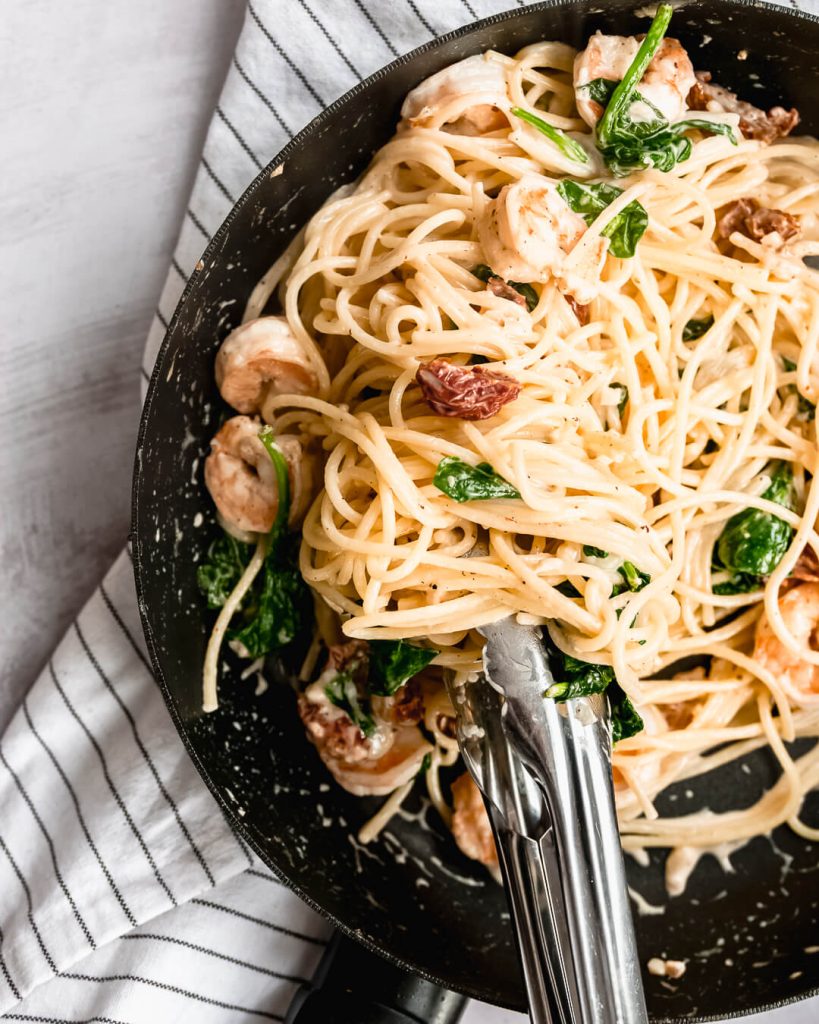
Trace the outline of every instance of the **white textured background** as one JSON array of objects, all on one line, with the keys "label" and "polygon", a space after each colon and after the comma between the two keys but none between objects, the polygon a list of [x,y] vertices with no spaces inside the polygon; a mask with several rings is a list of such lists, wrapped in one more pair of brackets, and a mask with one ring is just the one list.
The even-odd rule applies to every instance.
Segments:
[{"label": "white textured background", "polygon": [[[176,239],[204,136],[241,24],[244,0],[62,0],[4,4],[0,24],[0,577],[0,729],[124,541],[128,523],[131,467],[139,404],[139,366],[145,338]],[[819,1000],[755,1019],[761,1024],[814,1024],[819,1018]],[[468,1016],[469,1024],[510,1024],[522,1017],[474,1006]]]},{"label": "white textured background", "polygon": [[0,20],[0,438],[0,731],[68,625],[123,545],[129,520],[130,480],[139,407],[139,369],[147,331],[168,268],[205,135],[241,25],[244,0],[27,0],[3,5]]}]

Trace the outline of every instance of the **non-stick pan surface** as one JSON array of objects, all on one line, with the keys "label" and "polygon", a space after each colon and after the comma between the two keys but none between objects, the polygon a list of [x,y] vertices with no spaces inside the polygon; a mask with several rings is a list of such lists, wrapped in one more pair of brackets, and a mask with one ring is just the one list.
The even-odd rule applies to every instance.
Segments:
[{"label": "non-stick pan surface", "polygon": [[[290,689],[275,685],[258,697],[252,681],[240,681],[236,664],[221,674],[221,710],[208,716],[201,712],[200,673],[209,621],[195,584],[196,566],[216,531],[202,476],[203,459],[223,409],[213,381],[213,358],[220,342],[237,321],[255,283],[306,220],[336,187],[357,177],[394,131],[402,98],[415,83],[449,63],[490,47],[510,53],[538,39],[557,39],[579,46],[597,28],[622,33],[644,32],[647,22],[632,15],[634,4],[619,0],[575,3],[538,4],[481,22],[422,47],[362,83],[313,121],[249,187],[207,249],[177,309],[158,359],[144,408],[136,457],[133,503],[133,547],[141,614],[154,668],[177,727],[203,777],[250,844],[303,898],[369,947],[443,984],[491,1002],[522,1008],[523,994],[503,892],[480,867],[461,855],[434,813],[419,802],[391,824],[379,841],[363,849],[354,838],[358,827],[374,810],[374,802],[353,798],[334,785],[302,732]],[[661,955],[687,961],[687,972],[678,982],[646,976],[648,1004],[654,1019],[724,1017],[803,997],[819,987],[819,850],[782,829],[774,837],[757,839],[732,857],[728,874],[710,857],[699,864],[684,895],[669,899],[664,891],[661,852],[644,869],[629,863],[632,886],[640,895],[636,920],[642,960]],[[791,10],[727,0],[709,0],[678,8],[673,25],[697,66],[759,105],[797,105],[809,133],[819,125],[819,21]],[[763,751],[741,765],[671,789],[659,803],[672,816],[706,806],[716,811],[748,805],[777,776],[771,757]]]}]

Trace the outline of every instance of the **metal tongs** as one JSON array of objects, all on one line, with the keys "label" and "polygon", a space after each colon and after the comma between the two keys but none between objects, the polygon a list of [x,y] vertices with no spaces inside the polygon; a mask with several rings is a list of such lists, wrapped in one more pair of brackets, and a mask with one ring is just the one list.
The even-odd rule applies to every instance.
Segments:
[{"label": "metal tongs", "polygon": [[457,713],[459,743],[469,770],[483,794],[491,822],[516,933],[533,1024],[647,1024],[647,1016],[615,812],[611,770],[611,733],[607,699],[601,695],[559,703],[542,696],[553,680],[540,630],[509,619],[480,628],[487,641],[484,652],[485,677],[449,691]]}]

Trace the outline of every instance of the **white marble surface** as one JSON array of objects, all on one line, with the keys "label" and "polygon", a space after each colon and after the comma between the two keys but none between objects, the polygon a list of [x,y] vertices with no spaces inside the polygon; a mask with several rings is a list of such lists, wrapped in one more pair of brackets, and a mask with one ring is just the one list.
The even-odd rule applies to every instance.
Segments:
[{"label": "white marble surface", "polygon": [[[207,126],[240,26],[244,0],[75,0],[57,5],[40,0],[5,5],[0,28],[0,383],[0,558],[4,585],[0,590],[0,728],[124,540],[128,524],[131,463],[138,413],[139,367],[144,338],[164,278]],[[760,1024],[808,1024],[819,1019],[819,1000],[753,1019]],[[468,1024],[517,1024],[523,1017],[473,1003],[465,1019]]]}]

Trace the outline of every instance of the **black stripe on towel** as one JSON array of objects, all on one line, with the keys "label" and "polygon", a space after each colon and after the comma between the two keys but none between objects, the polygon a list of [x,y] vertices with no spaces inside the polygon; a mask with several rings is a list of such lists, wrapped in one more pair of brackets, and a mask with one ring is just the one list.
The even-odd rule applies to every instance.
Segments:
[{"label": "black stripe on towel", "polygon": [[299,3],[313,22],[319,29],[328,41],[332,47],[348,68],[357,78],[361,79],[362,75],[342,50],[337,40],[333,37],[319,18],[307,4],[304,0],[298,0]]},{"label": "black stripe on towel", "polygon": [[58,883],[73,913],[74,918],[92,949],[96,949],[96,944],[85,921],[80,913],[72,896],[64,880],[57,861],[56,853],[53,841],[29,795],[19,778],[8,762],[0,745],[0,761],[11,776],[21,796],[31,812],[49,848],[53,869]]},{"label": "black stripe on towel", "polygon": [[131,926],[136,927],[138,922],[130,909],[116,884],[91,837],[81,811],[78,799],[72,785],[49,746],[45,742],[37,731],[30,716],[26,698],[22,705],[24,717],[31,732],[46,754],[65,785],[74,806],[80,826],[92,852],[118,903]]},{"label": "black stripe on towel", "polygon": [[160,792],[171,810],[178,825],[211,885],[215,885],[215,879],[206,861],[185,824],[171,795],[167,790],[152,759],[139,734],[135,720],[131,712],[109,680],[87,642],[79,626],[79,621],[74,621],[74,630],[89,660],[103,683],[117,703],[128,721],[135,742]]},{"label": "black stripe on towel", "polygon": [[277,979],[299,984],[307,984],[308,979],[279,972],[226,954],[173,936],[158,934],[137,932],[121,936],[122,941],[145,940],[150,940],[177,945],[194,951]]},{"label": "black stripe on towel", "polygon": [[301,82],[304,87],[322,109],[328,105],[301,70],[290,58],[262,22],[254,8],[253,3],[248,2],[248,11],[260,30],[279,55]]},{"label": "black stripe on towel", "polygon": [[263,165],[245,140],[218,104],[214,112],[231,133],[242,149],[254,164],[258,170],[262,169]]},{"label": "black stripe on towel", "polygon": [[192,899],[191,903],[217,910],[277,932],[309,943],[323,947],[327,945],[326,941],[292,930],[280,925],[273,923],[224,905],[197,897]]},{"label": "black stripe on towel", "polygon": [[233,205],[237,202],[222,181],[213,170],[203,155],[201,162],[202,165],[207,174],[227,200]]},{"label": "black stripe on towel", "polygon": [[0,971],[5,979],[14,997],[19,1001],[22,997],[11,976],[4,958],[3,959],[2,950],[4,943],[4,933],[0,926]]},{"label": "black stripe on towel", "polygon": [[57,973],[56,965],[47,948],[37,925],[34,919],[32,898],[30,889],[26,880],[1,835],[0,837],[0,848],[5,854],[24,891],[27,905],[27,917],[38,944],[49,967],[53,973]]},{"label": "black stripe on towel", "polygon": [[121,631],[148,672],[153,679],[153,672],[151,667],[143,652],[126,625],[122,617],[106,591],[103,584],[100,584],[100,592],[105,604]]},{"label": "black stripe on towel", "polygon": [[362,0],[353,0],[356,6],[361,12],[377,34],[395,57],[399,57],[399,52],[387,36],[378,22],[371,13],[364,5]]},{"label": "black stripe on towel", "polygon": [[289,128],[276,108],[266,95],[264,94],[239,63],[235,55],[233,59],[233,64],[242,79],[260,100],[270,111],[288,137],[293,136],[293,131]]},{"label": "black stripe on towel", "polygon": [[153,979],[131,974],[117,975],[96,976],[70,972],[59,975],[64,979],[101,983],[114,982],[131,982],[139,984],[143,984],[193,1000],[221,1008],[277,1021],[283,1021],[284,1017],[275,1013],[249,1008],[215,999],[209,996]]},{"label": "black stripe on towel", "polygon": [[154,874],[155,879],[166,894],[173,907],[178,905],[174,896],[162,875],[142,835],[132,818],[119,792],[112,781],[104,755],[98,743],[91,733],[87,725],[80,717],[67,696],[58,678],[52,662],[49,662],[49,669],[56,688],[70,713],[85,734],[97,754],[104,777],[110,791],[113,796]]}]

